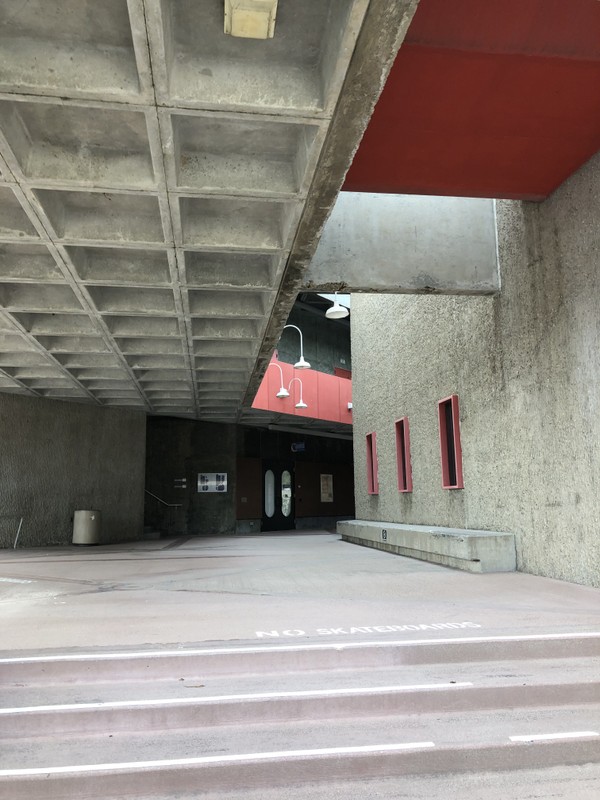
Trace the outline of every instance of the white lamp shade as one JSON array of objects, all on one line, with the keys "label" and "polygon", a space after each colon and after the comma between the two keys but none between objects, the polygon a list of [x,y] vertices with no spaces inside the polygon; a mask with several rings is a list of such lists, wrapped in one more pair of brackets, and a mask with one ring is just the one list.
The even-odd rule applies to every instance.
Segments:
[{"label": "white lamp shade", "polygon": [[304,409],[308,407],[308,405],[303,401],[299,401],[295,406],[296,409]]},{"label": "white lamp shade", "polygon": [[310,369],[310,363],[305,360],[303,356],[301,356],[299,361],[298,362],[294,364],[294,368],[297,369]]},{"label": "white lamp shade", "polygon": [[282,386],[278,392],[277,391],[276,397],[281,399],[289,397],[289,392]]},{"label": "white lamp shade", "polygon": [[341,319],[346,318],[349,314],[348,309],[342,306],[336,301],[334,303],[325,313],[326,318],[331,319]]}]

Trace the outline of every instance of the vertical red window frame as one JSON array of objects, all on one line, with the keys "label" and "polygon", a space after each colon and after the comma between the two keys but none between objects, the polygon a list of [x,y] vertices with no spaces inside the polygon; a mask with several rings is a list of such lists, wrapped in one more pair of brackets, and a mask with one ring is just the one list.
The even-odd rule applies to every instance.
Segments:
[{"label": "vertical red window frame", "polygon": [[369,495],[378,495],[379,491],[378,480],[378,464],[376,438],[376,433],[373,432],[366,435],[367,472],[367,486]]},{"label": "vertical red window frame", "polygon": [[[458,395],[454,394],[439,401],[438,406],[439,431],[442,474],[442,489],[464,489],[462,461],[462,451],[460,435],[460,424]],[[447,411],[449,407],[451,411],[452,431],[448,432]]]},{"label": "vertical red window frame", "polygon": [[412,467],[411,463],[410,444],[410,434],[408,417],[402,417],[395,422],[396,453],[397,465],[397,477],[398,491],[402,493],[409,493],[413,491]]}]

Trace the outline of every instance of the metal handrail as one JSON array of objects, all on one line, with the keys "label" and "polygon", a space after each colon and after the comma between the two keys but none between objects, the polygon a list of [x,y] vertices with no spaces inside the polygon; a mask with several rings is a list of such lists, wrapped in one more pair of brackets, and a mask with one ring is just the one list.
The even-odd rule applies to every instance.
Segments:
[{"label": "metal handrail", "polygon": [[165,506],[175,508],[182,507],[182,504],[174,504],[168,503],[159,497],[148,490],[145,490],[145,493],[149,495],[158,501]]}]

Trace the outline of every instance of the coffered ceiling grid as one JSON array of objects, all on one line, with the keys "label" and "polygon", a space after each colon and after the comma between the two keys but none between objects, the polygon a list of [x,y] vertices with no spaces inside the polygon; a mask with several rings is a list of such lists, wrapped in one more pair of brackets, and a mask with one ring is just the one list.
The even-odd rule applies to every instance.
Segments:
[{"label": "coffered ceiling grid", "polygon": [[0,390],[135,408],[153,413],[223,420],[236,420],[252,372],[368,0],[280,0],[275,38],[267,41],[239,39],[223,34],[223,0],[28,0],[4,0],[1,8],[0,51]]}]

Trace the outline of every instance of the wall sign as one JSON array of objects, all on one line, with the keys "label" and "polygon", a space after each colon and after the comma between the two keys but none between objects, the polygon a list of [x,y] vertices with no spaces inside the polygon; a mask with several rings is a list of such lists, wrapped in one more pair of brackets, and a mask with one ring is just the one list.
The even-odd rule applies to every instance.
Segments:
[{"label": "wall sign", "polygon": [[333,502],[333,474],[320,474],[320,483],[321,503],[326,503]]},{"label": "wall sign", "polygon": [[219,492],[223,493],[227,492],[227,473],[198,473],[198,493],[215,492]]}]

